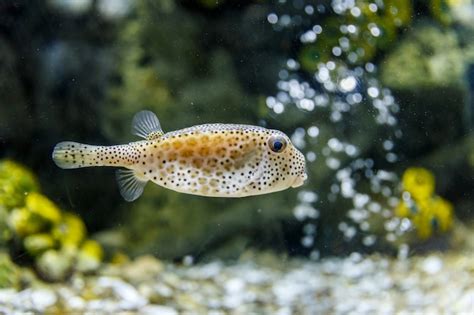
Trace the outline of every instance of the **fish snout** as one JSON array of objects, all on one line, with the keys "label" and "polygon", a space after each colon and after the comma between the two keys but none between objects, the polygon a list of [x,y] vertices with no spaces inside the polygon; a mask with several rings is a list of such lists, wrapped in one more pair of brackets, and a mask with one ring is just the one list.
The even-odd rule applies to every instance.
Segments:
[{"label": "fish snout", "polygon": [[302,186],[307,178],[308,177],[306,173],[307,172],[303,172],[296,177],[291,186],[292,188],[296,188]]}]

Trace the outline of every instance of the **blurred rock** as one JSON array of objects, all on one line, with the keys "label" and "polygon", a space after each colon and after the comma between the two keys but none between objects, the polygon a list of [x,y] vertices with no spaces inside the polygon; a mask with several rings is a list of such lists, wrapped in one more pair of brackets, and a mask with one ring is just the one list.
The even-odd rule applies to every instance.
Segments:
[{"label": "blurred rock", "polygon": [[133,283],[143,282],[144,281],[153,279],[153,275],[159,274],[164,268],[163,264],[158,260],[152,256],[147,255],[145,256],[141,256],[137,258],[132,262],[125,265],[122,269],[123,274],[122,275],[124,278]]},{"label": "blurred rock", "polygon": [[443,266],[443,262],[442,261],[439,257],[435,256],[430,256],[425,259],[425,260],[421,262],[421,268],[423,271],[429,275],[435,275],[442,271]]},{"label": "blurred rock", "polygon": [[101,247],[96,241],[92,240],[86,240],[82,245],[77,254],[77,259],[75,267],[78,271],[85,272],[91,272],[97,270],[101,264],[103,259],[103,252]]},{"label": "blurred rock", "polygon": [[166,315],[177,315],[178,313],[174,308],[166,306],[156,305],[150,304],[140,309],[140,313],[142,314],[149,315],[159,314]]},{"label": "blurred rock", "polygon": [[[463,82],[463,77],[467,67],[467,51],[460,45],[458,35],[454,30],[444,29],[438,26],[426,22],[416,26],[398,43],[396,48],[388,54],[385,59],[381,64],[381,77],[383,82],[389,87],[397,90],[404,89],[414,90],[425,87],[439,87],[462,86]],[[430,99],[431,95],[424,94]]]},{"label": "blurred rock", "polygon": [[[92,313],[189,314],[233,313],[238,314],[345,314],[349,312],[366,313],[468,313],[472,308],[473,291],[471,280],[474,272],[472,256],[463,251],[453,251],[442,254],[432,254],[428,256],[411,256],[400,260],[393,257],[376,255],[366,256],[356,252],[345,258],[324,258],[319,261],[310,261],[303,259],[289,259],[284,263],[269,265],[265,262],[269,257],[259,258],[258,253],[234,263],[224,263],[217,261],[189,266],[163,263],[161,270],[150,269],[148,278],[137,278],[130,282],[122,277],[123,272],[119,272],[118,276],[75,276],[68,282],[47,286],[37,284],[22,289],[0,289],[0,311],[8,314],[30,312]],[[153,257],[148,256],[137,260],[152,265],[161,261],[152,262]],[[135,263],[121,266],[121,270],[140,267]],[[283,261],[282,257],[274,255],[272,260]]]},{"label": "blurred rock", "polygon": [[39,233],[41,234],[33,234],[26,237],[25,236],[24,242],[24,246],[26,250],[30,255],[34,256],[38,256],[45,251],[52,248],[55,244],[54,240],[49,234],[43,233]]},{"label": "blurred rock", "polygon": [[18,267],[11,261],[8,254],[4,252],[0,251],[0,289],[7,288],[17,288],[20,283],[20,271]]},{"label": "blurred rock", "polygon": [[17,294],[10,302],[13,308],[21,312],[34,312],[43,313],[47,311],[49,307],[55,305],[57,301],[57,297],[55,293],[50,289],[25,289]]},{"label": "blurred rock", "polygon": [[96,289],[99,293],[104,290],[111,290],[111,297],[117,302],[113,303],[116,304],[117,310],[135,310],[141,308],[149,302],[145,298],[141,296],[135,288],[131,285],[121,280],[107,277],[102,277],[97,280],[97,285]]},{"label": "blurred rock", "polygon": [[36,266],[39,274],[45,279],[49,281],[63,281],[72,273],[73,267],[73,256],[69,253],[64,251],[62,252],[52,249],[45,252],[37,259]]}]

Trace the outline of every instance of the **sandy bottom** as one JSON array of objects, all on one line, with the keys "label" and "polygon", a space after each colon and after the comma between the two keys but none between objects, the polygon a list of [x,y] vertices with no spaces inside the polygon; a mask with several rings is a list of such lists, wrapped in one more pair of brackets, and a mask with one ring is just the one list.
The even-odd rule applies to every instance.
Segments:
[{"label": "sandy bottom", "polygon": [[344,258],[329,258],[316,261],[285,259],[263,254],[250,255],[230,265],[219,261],[194,265],[175,265],[162,262],[150,256],[139,257],[132,262],[117,266],[105,265],[97,275],[75,275],[65,284],[45,284],[39,281],[20,291],[12,289],[0,289],[0,313],[44,312],[48,313],[61,312],[100,314],[118,313],[127,314],[330,314],[436,314],[444,313],[457,314],[474,314],[474,256],[473,252],[461,253],[433,253],[427,256],[417,256],[402,260],[381,256],[362,256],[356,253]]}]

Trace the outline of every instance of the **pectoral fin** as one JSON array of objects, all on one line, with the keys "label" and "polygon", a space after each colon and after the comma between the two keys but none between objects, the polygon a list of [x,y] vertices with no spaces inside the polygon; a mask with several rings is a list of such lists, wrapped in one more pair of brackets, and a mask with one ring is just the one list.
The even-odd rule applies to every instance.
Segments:
[{"label": "pectoral fin", "polygon": [[116,177],[119,187],[120,193],[125,200],[130,202],[136,200],[142,194],[147,181],[138,178],[133,170],[124,169],[116,170]]},{"label": "pectoral fin", "polygon": [[258,149],[254,149],[244,154],[241,158],[236,160],[235,165],[236,169],[244,172],[245,175],[249,171],[251,171],[251,178],[245,178],[245,180],[237,186],[244,187],[248,185],[253,182],[257,181],[262,176],[264,172],[264,168],[262,162],[260,151]]},{"label": "pectoral fin", "polygon": [[234,164],[236,169],[239,169],[247,167],[255,167],[259,161],[259,150],[257,149],[253,149],[243,154],[239,157],[235,159],[235,163]]}]

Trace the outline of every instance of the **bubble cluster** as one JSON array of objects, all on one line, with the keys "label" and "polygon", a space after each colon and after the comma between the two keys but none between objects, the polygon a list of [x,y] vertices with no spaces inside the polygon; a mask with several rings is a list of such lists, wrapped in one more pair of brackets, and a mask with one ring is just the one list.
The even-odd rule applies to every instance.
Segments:
[{"label": "bubble cluster", "polygon": [[[303,70],[308,71],[308,67],[303,67],[296,59],[288,59],[286,66],[281,70],[277,86],[279,91],[273,96],[266,97],[266,105],[276,115],[297,111],[316,118],[308,126],[297,128],[291,136],[292,144],[304,151],[310,170],[315,162],[315,170],[324,167],[333,174],[332,183],[326,192],[327,196],[321,196],[322,191],[303,191],[299,196],[299,203],[294,209],[294,214],[297,220],[313,224],[320,214],[314,205],[314,200],[303,197],[312,194],[332,203],[341,198],[350,201],[346,219],[337,226],[346,240],[352,240],[360,231],[364,232],[361,241],[364,246],[373,246],[378,238],[375,234],[371,234],[374,216],[382,217],[386,221],[384,225],[387,240],[392,241],[401,233],[409,228],[406,222],[400,222],[393,219],[391,209],[396,199],[399,180],[395,174],[377,165],[365,152],[369,146],[355,134],[380,130],[381,137],[376,142],[388,165],[399,160],[396,151],[395,140],[402,135],[397,123],[396,115],[399,109],[391,92],[377,78],[377,66],[369,61],[361,64],[360,59],[365,53],[363,48],[355,49],[362,32],[374,38],[383,36],[383,30],[378,24],[371,22],[362,27],[342,18],[338,30],[340,34],[336,44],[329,48],[332,58],[314,63],[310,75],[301,75]],[[275,26],[276,31],[299,21],[314,21],[310,18],[305,20],[305,16],[323,13],[330,9],[337,15],[351,16],[357,18],[364,14],[375,13],[381,9],[382,1],[368,4],[365,13],[355,0],[333,0],[330,6],[303,4],[298,14],[291,15],[271,13],[268,17],[269,22]],[[314,45],[325,38],[325,28],[318,23],[307,27],[298,37],[302,45]],[[305,225],[300,243],[305,247],[313,247],[316,230]],[[365,122],[357,126],[357,120]]]}]

